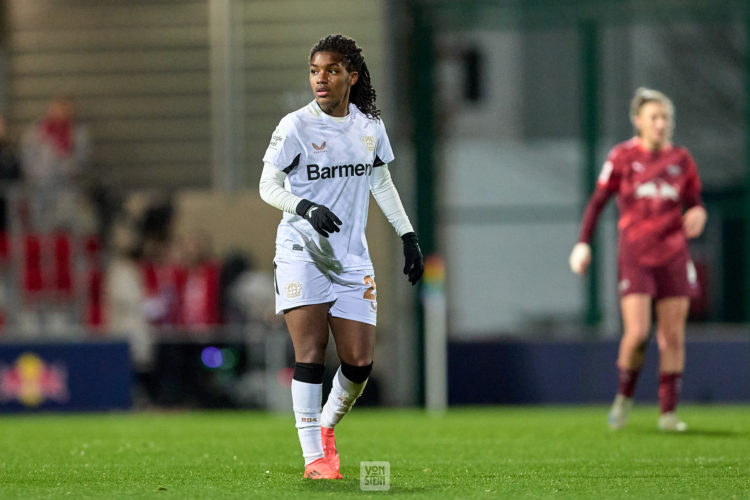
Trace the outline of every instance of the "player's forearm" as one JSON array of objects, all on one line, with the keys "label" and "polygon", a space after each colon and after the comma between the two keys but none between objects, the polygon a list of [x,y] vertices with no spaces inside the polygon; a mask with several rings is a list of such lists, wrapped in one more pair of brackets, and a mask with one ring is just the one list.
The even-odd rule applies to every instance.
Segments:
[{"label": "player's forearm", "polygon": [[370,182],[370,188],[376,201],[384,214],[396,231],[399,236],[409,233],[414,231],[412,226],[404,209],[398,193],[390,175],[387,165],[374,168]]},{"label": "player's forearm", "polygon": [[285,173],[269,163],[264,163],[264,166],[259,185],[259,193],[262,199],[270,205],[285,212],[296,214],[295,210],[297,206],[302,199],[288,191],[284,187]]},{"label": "player's forearm", "polygon": [[596,189],[589,201],[584,212],[581,228],[578,240],[579,242],[590,243],[592,237],[600,214],[612,193],[603,189]]}]

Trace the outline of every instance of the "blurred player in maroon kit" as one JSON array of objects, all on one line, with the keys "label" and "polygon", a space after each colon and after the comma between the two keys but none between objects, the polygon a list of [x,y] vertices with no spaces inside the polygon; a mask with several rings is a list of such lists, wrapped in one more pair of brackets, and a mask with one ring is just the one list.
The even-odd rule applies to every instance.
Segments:
[{"label": "blurred player in maroon kit", "polygon": [[598,217],[609,198],[616,193],[620,216],[618,226],[620,236],[618,252],[619,284],[624,332],[620,344],[617,365],[619,372],[618,392],[609,415],[609,426],[615,430],[624,427],[633,402],[633,396],[642,365],[651,324],[652,300],[655,304],[659,353],[659,397],[661,414],[657,425],[661,430],[684,431],[686,426],[675,414],[685,357],[685,327],[691,297],[697,293],[696,273],[688,252],[687,239],[700,236],[708,218],[700,196],[701,185],[694,161],[686,149],[671,145],[674,112],[672,101],[659,91],[639,87],[631,103],[631,119],[636,131],[636,137],[613,147],[603,167],[594,192],[585,210],[579,239],[570,256],[570,268],[577,274],[583,275],[591,260],[590,242]]}]

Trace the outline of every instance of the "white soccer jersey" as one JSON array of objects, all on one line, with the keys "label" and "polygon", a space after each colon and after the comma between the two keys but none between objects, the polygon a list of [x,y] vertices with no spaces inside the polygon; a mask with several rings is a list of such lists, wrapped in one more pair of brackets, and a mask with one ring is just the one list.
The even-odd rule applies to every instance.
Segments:
[{"label": "white soccer jersey", "polygon": [[370,187],[369,180],[373,169],[391,162],[394,156],[382,121],[369,118],[353,104],[349,103],[349,113],[343,120],[332,117],[323,112],[316,102],[312,102],[306,106],[285,116],[276,128],[263,160],[286,173],[285,187],[294,194],[329,208],[343,222],[338,233],[333,233],[327,238],[320,236],[304,218],[285,212],[277,230],[276,251],[287,258],[315,262],[319,267],[335,271],[363,269],[372,267],[365,235],[369,203]]}]

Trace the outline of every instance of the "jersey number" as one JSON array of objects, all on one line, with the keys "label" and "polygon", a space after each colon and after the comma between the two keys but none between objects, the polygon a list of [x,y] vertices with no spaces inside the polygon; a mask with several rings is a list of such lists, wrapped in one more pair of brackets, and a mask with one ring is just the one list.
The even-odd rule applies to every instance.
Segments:
[{"label": "jersey number", "polygon": [[364,276],[364,283],[370,286],[365,292],[363,298],[368,300],[375,301],[376,299],[376,285],[374,279],[370,275]]}]

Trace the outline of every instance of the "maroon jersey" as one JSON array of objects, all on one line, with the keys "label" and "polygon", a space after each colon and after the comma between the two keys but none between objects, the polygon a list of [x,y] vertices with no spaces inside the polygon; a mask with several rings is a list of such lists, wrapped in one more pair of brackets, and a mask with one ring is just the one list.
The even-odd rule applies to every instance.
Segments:
[{"label": "maroon jersey", "polygon": [[682,223],[682,210],[702,203],[700,195],[701,186],[694,161],[686,149],[681,147],[667,146],[657,151],[651,151],[643,147],[638,137],[617,145],[612,149],[598,179],[596,189],[586,209],[579,241],[589,242],[598,216],[607,200],[616,193],[620,217],[618,225],[620,234],[619,251],[621,260],[631,261],[643,266],[660,266],[678,256],[687,256],[687,242]]}]

